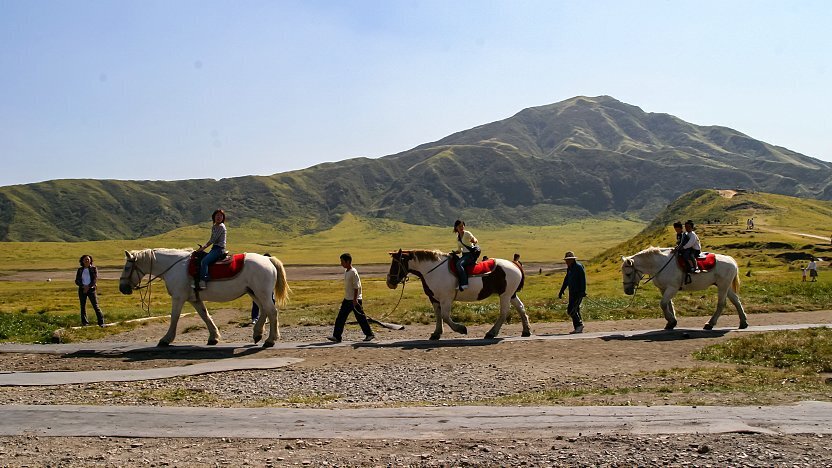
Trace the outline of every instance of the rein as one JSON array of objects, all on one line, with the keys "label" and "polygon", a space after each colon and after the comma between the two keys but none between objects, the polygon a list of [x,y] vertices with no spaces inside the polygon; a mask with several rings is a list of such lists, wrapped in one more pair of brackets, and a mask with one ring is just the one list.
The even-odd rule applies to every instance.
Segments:
[{"label": "rein", "polygon": [[[649,283],[651,281],[666,268],[675,257],[677,253],[675,249],[673,253],[666,263],[663,266],[644,283],[645,284]],[[638,285],[636,285],[636,289],[638,289]]]},{"label": "rein", "polygon": [[[133,289],[139,292],[141,303],[141,308],[149,316],[151,311],[152,283],[162,277],[176,265],[186,259],[190,258],[190,256],[186,256],[178,260],[172,264],[161,273],[154,277],[152,273],[153,265],[155,257],[155,250],[151,250],[150,265],[150,273],[148,273],[148,280],[145,285],[141,285],[141,279],[138,284],[132,287]],[[131,260],[132,265],[143,277],[145,273],[137,264],[135,260]]]}]

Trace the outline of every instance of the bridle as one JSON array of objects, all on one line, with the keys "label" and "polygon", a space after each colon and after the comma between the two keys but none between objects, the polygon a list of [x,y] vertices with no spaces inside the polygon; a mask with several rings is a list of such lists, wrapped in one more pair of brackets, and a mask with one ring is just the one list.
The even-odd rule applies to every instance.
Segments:
[{"label": "bridle", "polygon": [[[155,249],[150,249],[150,262],[149,273],[144,272],[138,264],[138,260],[135,255],[131,254],[126,263],[130,265],[129,271],[126,267],[119,280],[126,279],[132,290],[139,292],[141,303],[141,308],[145,311],[147,315],[150,315],[152,288],[152,283],[162,277],[176,265],[186,259],[190,258],[190,256],[186,256],[173,263],[161,273],[154,277],[152,273],[155,259]],[[133,278],[134,273],[138,273],[138,279],[134,285]],[[149,276],[147,281],[144,285],[140,284],[145,276]]]},{"label": "bridle", "polygon": [[[633,260],[631,258],[626,260],[622,270],[630,267],[633,271],[632,275],[634,279],[629,281],[625,281],[624,284],[625,290],[628,286],[633,288],[633,297],[641,285],[641,281],[645,274],[637,269]],[[644,284],[651,282],[656,277],[669,265],[676,256],[677,252],[674,250],[672,254],[665,264],[654,274],[650,276]],[[630,273],[625,272],[626,277],[631,277]]]}]

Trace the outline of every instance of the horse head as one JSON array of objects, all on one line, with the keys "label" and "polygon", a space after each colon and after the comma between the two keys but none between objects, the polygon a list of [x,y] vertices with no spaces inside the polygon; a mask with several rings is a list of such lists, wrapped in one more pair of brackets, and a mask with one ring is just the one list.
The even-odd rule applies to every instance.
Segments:
[{"label": "horse head", "polygon": [[408,274],[408,264],[411,257],[410,252],[404,252],[400,249],[396,252],[389,252],[392,258],[390,269],[387,276],[386,283],[389,289],[396,289],[398,285],[405,282]]},{"label": "horse head", "polygon": [[142,279],[145,275],[145,272],[137,265],[138,257],[134,252],[125,251],[126,261],[119,280],[119,291],[123,294],[128,295],[132,294],[133,290],[137,289]]},{"label": "horse head", "polygon": [[626,295],[631,295],[635,294],[636,287],[640,282],[644,274],[636,268],[633,257],[622,257],[622,262],[623,287]]}]

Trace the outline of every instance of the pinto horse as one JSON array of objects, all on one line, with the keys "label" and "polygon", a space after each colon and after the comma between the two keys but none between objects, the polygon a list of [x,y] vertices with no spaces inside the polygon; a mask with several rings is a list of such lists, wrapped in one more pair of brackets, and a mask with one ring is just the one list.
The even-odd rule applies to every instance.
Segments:
[{"label": "pinto horse", "polygon": [[[191,287],[193,280],[188,274],[188,263],[192,250],[160,249],[146,249],[134,251],[125,251],[126,262],[120,278],[119,289],[123,294],[131,294],[134,290],[143,288],[141,282],[146,275],[150,275],[149,283],[157,278],[163,278],[172,303],[170,326],[165,336],[159,341],[158,346],[168,346],[175,339],[178,320],[184,303],[189,301],[209,329],[208,345],[216,345],[220,338],[220,334],[203,301],[227,302],[248,294],[263,312],[254,325],[253,337],[255,344],[261,339],[266,318],[270,324],[269,336],[262,346],[271,348],[279,336],[277,306],[285,306],[290,290],[283,265],[277,258],[246,252],[242,268],[238,274],[229,279],[209,281],[206,288],[197,294]],[[275,302],[271,301],[274,292]]]},{"label": "pinto horse", "polygon": [[644,275],[651,275],[650,281],[662,292],[661,307],[667,322],[665,329],[670,330],[678,325],[672,300],[679,290],[703,290],[713,285],[717,286],[718,296],[716,311],[703,328],[710,331],[716,325],[728,298],[736,308],[740,320],[738,328],[743,329],[748,327],[747,317],[738,296],[740,281],[737,263],[731,256],[716,254],[716,263],[710,271],[691,274],[691,283],[685,284],[685,273],[675,260],[674,249],[651,247],[631,256],[623,257],[622,271],[624,292],[628,295],[634,295],[637,287]]},{"label": "pinto horse", "polygon": [[433,250],[400,250],[390,253],[392,260],[386,283],[390,289],[394,289],[405,281],[410,272],[420,278],[425,293],[428,297],[434,309],[436,320],[436,327],[429,339],[439,340],[443,332],[443,321],[459,334],[467,334],[467,327],[452,320],[450,314],[453,301],[478,301],[486,298],[493,294],[500,295],[500,316],[484,337],[491,340],[497,336],[509,312],[510,305],[514,305],[520,316],[523,328],[522,336],[527,337],[531,335],[529,321],[523,304],[516,294],[524,285],[524,273],[521,267],[513,262],[502,259],[495,259],[495,269],[487,276],[475,276],[470,278],[469,288],[464,291],[458,291],[458,279],[449,269],[449,255]]}]

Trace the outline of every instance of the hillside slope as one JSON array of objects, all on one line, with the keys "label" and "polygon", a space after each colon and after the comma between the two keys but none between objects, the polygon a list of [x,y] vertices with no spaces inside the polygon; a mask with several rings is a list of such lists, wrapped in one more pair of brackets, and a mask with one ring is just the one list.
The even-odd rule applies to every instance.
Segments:
[{"label": "hillside slope", "polygon": [[156,181],[59,180],[0,188],[0,241],[128,239],[149,236],[206,221],[215,207],[223,207],[233,222],[261,221],[291,233],[315,232],[332,226],[346,213],[392,219],[414,224],[445,225],[460,217],[477,220],[478,224],[512,224],[549,225],[614,213],[648,220],[682,194],[703,187],[741,188],[811,198],[832,199],[832,164],[753,139],[729,128],[696,126],[666,114],[653,114],[606,96],[592,98],[578,97],[555,104],[527,109],[507,119],[466,130],[404,152],[377,159],[358,158],[265,177],[250,176],[216,180]]}]

